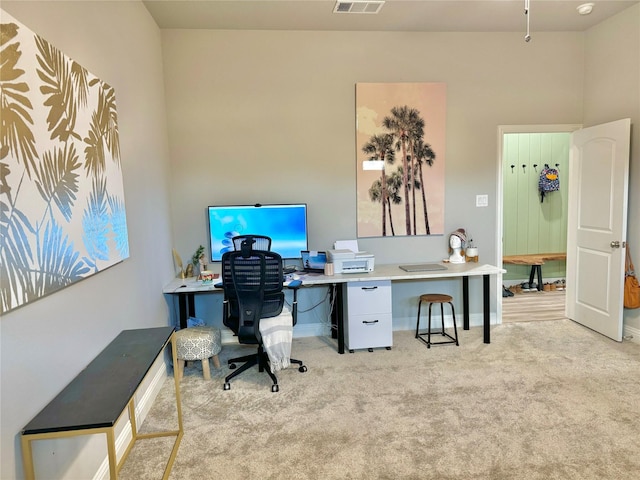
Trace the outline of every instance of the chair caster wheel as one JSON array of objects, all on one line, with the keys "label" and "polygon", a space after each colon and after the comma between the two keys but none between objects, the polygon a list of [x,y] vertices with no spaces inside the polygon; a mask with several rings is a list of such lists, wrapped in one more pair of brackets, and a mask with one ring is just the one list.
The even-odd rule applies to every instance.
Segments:
[{"label": "chair caster wheel", "polygon": [[279,386],[276,384],[274,384],[273,386],[272,384],[271,390],[274,394],[275,393],[279,392]]},{"label": "chair caster wheel", "polygon": [[386,350],[391,350],[391,348],[392,347],[388,346],[387,345]]},{"label": "chair caster wheel", "polygon": [[350,353],[354,353],[354,349],[350,349],[349,352]]},{"label": "chair caster wheel", "polygon": [[226,382],[225,384],[224,382],[224,386],[223,388],[225,391],[230,390],[230,383]]},{"label": "chair caster wheel", "polygon": [[307,367],[303,365],[299,367],[298,370],[301,373],[303,373],[307,371]]},{"label": "chair caster wheel", "polygon": [[234,363],[232,363],[228,365],[229,369],[234,369],[236,368],[236,364]]},{"label": "chair caster wheel", "polygon": [[373,348],[368,348],[368,352],[372,353],[373,352]]}]

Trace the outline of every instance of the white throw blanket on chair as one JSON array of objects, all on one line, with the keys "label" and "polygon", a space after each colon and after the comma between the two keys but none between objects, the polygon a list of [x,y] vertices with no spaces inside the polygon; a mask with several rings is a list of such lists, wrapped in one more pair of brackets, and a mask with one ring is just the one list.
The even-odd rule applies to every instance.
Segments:
[{"label": "white throw blanket on chair", "polygon": [[261,319],[259,328],[263,343],[264,348],[269,358],[272,373],[287,368],[290,364],[290,356],[292,339],[293,323],[292,314],[285,305],[281,314],[275,317]]}]

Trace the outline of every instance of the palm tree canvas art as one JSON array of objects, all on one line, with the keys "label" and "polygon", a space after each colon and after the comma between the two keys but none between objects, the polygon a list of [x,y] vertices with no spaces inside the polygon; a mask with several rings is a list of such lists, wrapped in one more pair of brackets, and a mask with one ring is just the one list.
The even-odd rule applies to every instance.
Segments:
[{"label": "palm tree canvas art", "polygon": [[356,87],[357,195],[358,237],[375,237],[421,235],[442,235],[444,231],[444,181],[445,149],[446,87],[445,83],[357,83]]},{"label": "palm tree canvas art", "polygon": [[2,120],[0,141],[0,315],[59,290],[129,257],[129,251],[114,88],[99,79],[2,10],[0,29],[0,116]]}]

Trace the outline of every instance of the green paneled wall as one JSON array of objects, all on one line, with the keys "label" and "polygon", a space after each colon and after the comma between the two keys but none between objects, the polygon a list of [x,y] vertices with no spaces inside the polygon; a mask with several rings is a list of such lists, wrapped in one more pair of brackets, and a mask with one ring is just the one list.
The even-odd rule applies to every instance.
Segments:
[{"label": "green paneled wall", "polygon": [[[505,134],[503,138],[503,209],[504,213],[503,226],[503,255],[566,252],[567,231],[568,171],[570,133],[529,133]],[[546,164],[559,170],[560,190],[547,194],[541,204],[538,188],[539,175]],[[566,274],[566,262],[548,262],[543,267],[543,278],[564,278]],[[503,276],[505,280],[518,280],[528,278],[530,267],[504,264],[507,273]]]}]

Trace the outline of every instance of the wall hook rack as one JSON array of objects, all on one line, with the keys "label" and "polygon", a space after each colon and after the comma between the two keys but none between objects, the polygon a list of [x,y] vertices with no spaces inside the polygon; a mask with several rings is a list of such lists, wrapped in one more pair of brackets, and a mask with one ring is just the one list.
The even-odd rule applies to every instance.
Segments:
[{"label": "wall hook rack", "polygon": [[526,172],[526,164],[522,164],[523,172],[527,173]]},{"label": "wall hook rack", "polygon": [[538,164],[533,164],[534,171],[537,172],[537,168]]},{"label": "wall hook rack", "polygon": [[514,169],[515,165],[513,164],[510,165],[512,172],[513,173],[514,173]]}]

